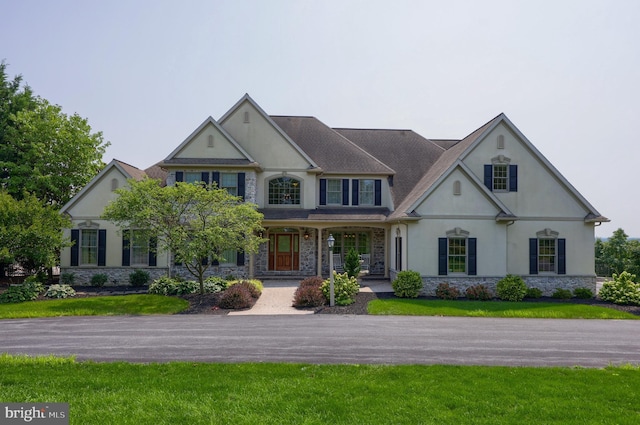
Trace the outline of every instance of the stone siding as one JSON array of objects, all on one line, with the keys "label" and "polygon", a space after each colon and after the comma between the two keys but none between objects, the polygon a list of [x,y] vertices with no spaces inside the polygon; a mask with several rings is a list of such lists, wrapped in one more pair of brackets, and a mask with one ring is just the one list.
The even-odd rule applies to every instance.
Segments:
[{"label": "stone siding", "polygon": [[73,273],[75,276],[74,285],[90,285],[91,278],[96,274],[105,274],[109,277],[105,286],[129,285],[129,275],[136,270],[143,270],[149,273],[150,277],[149,284],[155,279],[167,275],[168,268],[148,267],[61,267],[61,275],[65,273]]}]

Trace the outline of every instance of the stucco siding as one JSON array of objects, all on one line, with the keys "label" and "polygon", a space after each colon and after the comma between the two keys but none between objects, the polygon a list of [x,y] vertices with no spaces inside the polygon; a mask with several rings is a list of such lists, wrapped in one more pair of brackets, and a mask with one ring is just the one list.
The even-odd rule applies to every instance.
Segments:
[{"label": "stucco siding", "polygon": [[[208,124],[198,134],[194,136],[188,144],[175,155],[175,158],[192,158],[243,159],[246,157],[212,124]],[[209,146],[209,136],[213,136],[213,146]]]}]

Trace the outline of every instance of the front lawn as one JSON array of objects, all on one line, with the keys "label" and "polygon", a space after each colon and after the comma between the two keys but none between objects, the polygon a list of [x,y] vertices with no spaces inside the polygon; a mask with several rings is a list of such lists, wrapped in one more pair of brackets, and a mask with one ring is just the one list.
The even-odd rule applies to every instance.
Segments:
[{"label": "front lawn", "polygon": [[69,402],[71,424],[321,424],[618,424],[636,424],[640,422],[640,369],[632,367],[609,367],[604,369],[449,366],[392,366],[281,364],[210,364],[177,362],[160,364],[96,363],[49,357],[34,358],[0,355],[0,400],[7,402]]},{"label": "front lawn", "polygon": [[407,315],[440,316],[489,317],[530,318],[594,319],[629,319],[636,320],[640,317],[627,312],[621,311],[611,308],[582,304],[550,302],[520,302],[449,300],[434,300],[396,298],[392,299],[379,299],[371,301],[367,308],[369,314],[378,315]]},{"label": "front lawn", "polygon": [[156,295],[127,295],[125,296],[101,296],[80,298],[57,299],[38,301],[33,301],[11,304],[0,304],[0,319],[66,316],[124,315],[174,314],[187,309],[189,305],[188,301],[179,298]]}]

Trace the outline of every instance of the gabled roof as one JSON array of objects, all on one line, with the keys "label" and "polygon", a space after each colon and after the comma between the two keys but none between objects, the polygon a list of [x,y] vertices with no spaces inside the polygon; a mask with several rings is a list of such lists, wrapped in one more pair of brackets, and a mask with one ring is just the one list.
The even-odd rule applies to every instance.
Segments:
[{"label": "gabled roof", "polygon": [[70,200],[61,208],[60,212],[63,213],[69,209],[79,200],[106,174],[113,168],[117,169],[126,179],[134,179],[139,181],[144,179],[147,175],[143,170],[118,160],[114,159],[108,164],[86,185]]},{"label": "gabled roof", "polygon": [[250,104],[274,129],[278,133],[304,158],[309,162],[309,168],[319,168],[313,159],[303,150],[299,147],[295,141],[291,139],[287,133],[283,131],[261,107],[246,93],[242,98],[221,117],[218,121],[222,124],[239,108],[246,102]]},{"label": "gabled roof", "polygon": [[379,174],[387,176],[395,174],[394,170],[370,153],[339,133],[330,128],[314,117],[286,116],[271,116],[272,120],[321,168],[324,173],[343,174]]},{"label": "gabled roof", "polygon": [[[250,156],[230,134],[216,121],[210,116],[202,122],[177,148],[172,151],[162,163],[163,164],[171,165],[176,160],[175,156],[183,150],[203,129],[209,125],[214,126],[232,146],[238,150],[246,159],[248,164],[255,163],[254,159]],[[187,158],[179,158],[183,160]]]}]

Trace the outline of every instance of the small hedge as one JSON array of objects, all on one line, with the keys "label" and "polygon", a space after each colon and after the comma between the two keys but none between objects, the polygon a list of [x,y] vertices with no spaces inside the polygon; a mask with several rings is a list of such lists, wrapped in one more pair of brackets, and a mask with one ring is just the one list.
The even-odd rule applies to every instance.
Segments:
[{"label": "small hedge", "polygon": [[[353,304],[356,296],[359,291],[359,285],[355,277],[349,277],[347,273],[338,274],[334,270],[334,290],[335,304],[342,306]],[[326,299],[330,300],[330,279],[326,279],[323,283],[321,289]]]},{"label": "small hedge", "polygon": [[438,285],[436,289],[436,297],[446,300],[453,300],[457,299],[460,295],[460,291],[454,286],[446,282],[443,282]]},{"label": "small hedge", "polygon": [[137,269],[129,274],[129,282],[131,286],[136,287],[141,287],[146,285],[150,280],[150,274],[143,270]]},{"label": "small hedge", "polygon": [[533,287],[529,287],[526,291],[525,296],[526,298],[530,298],[537,299],[542,297],[543,293],[541,289]]},{"label": "small hedge", "polygon": [[0,294],[0,303],[18,303],[28,301],[36,300],[40,294],[44,291],[44,287],[41,283],[37,281],[35,277],[31,276],[25,280],[23,284],[10,286],[4,293]]},{"label": "small hedge", "polygon": [[294,294],[293,305],[295,307],[318,307],[327,304],[327,300],[322,291],[321,288],[324,281],[321,277],[309,277],[301,281]]},{"label": "small hedge", "polygon": [[227,289],[238,284],[249,285],[248,289],[252,295],[253,298],[259,298],[263,290],[263,284],[260,280],[254,279],[248,279],[244,280],[236,280],[227,282]]},{"label": "small hedge", "polygon": [[479,285],[474,285],[469,287],[465,290],[465,294],[468,299],[473,300],[487,301],[492,299],[493,295],[489,289],[489,288],[481,284],[477,284]]},{"label": "small hedge", "polygon": [[590,289],[586,288],[576,288],[573,293],[575,297],[579,298],[580,299],[589,299],[593,298],[593,293]]},{"label": "small hedge", "polygon": [[634,282],[637,276],[626,271],[619,274],[613,274],[612,277],[613,280],[605,282],[599,292],[599,297],[603,300],[623,305],[640,305],[640,285]]},{"label": "small hedge", "polygon": [[392,283],[392,287],[394,291],[395,296],[403,298],[417,298],[423,287],[423,282],[420,273],[408,270],[406,271],[400,271],[395,279]]},{"label": "small hedge", "polygon": [[573,296],[570,290],[561,288],[557,288],[552,295],[552,298],[559,299],[569,299]]},{"label": "small hedge", "polygon": [[496,288],[497,296],[502,300],[516,302],[522,301],[527,291],[526,285],[523,279],[519,276],[509,274],[498,282]]},{"label": "small hedge", "polygon": [[250,285],[239,283],[228,287],[222,294],[218,303],[218,307],[225,309],[243,309],[250,308],[253,304],[253,298],[251,294]]},{"label": "small hedge", "polygon": [[102,287],[108,282],[108,278],[107,274],[99,273],[93,275],[90,280],[90,284],[93,286],[98,287]]},{"label": "small hedge", "polygon": [[50,286],[45,293],[45,297],[51,298],[62,299],[76,296],[76,292],[71,286],[64,284],[55,284]]}]

